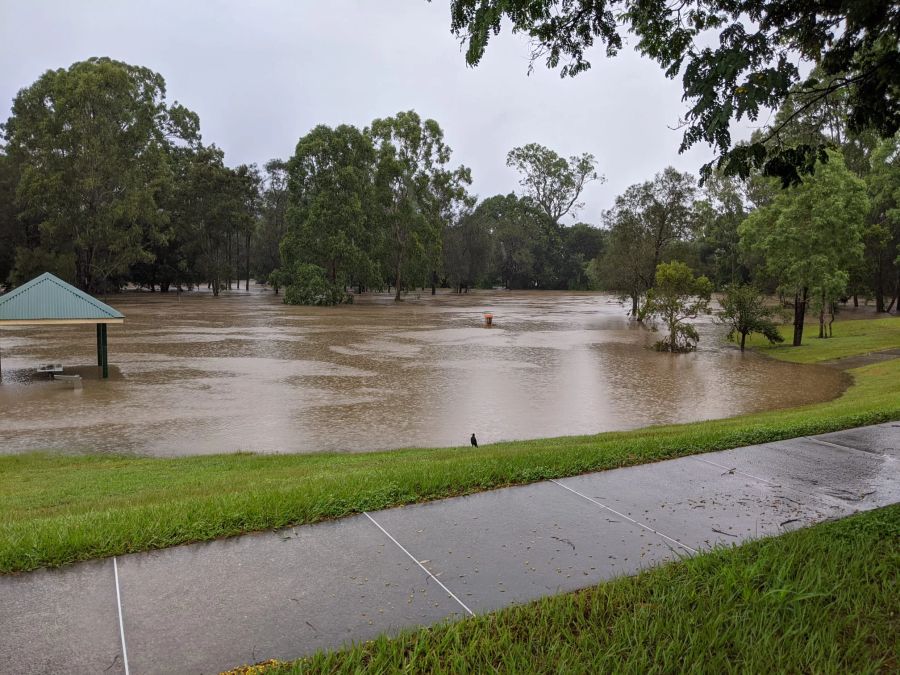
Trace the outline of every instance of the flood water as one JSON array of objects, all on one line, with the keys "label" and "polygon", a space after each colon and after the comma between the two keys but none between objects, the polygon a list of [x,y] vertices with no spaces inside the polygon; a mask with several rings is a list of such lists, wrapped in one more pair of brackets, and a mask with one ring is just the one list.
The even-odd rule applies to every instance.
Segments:
[{"label": "flood water", "polygon": [[[627,429],[656,424],[716,418],[825,400],[837,396],[848,381],[841,372],[824,367],[781,363],[723,344],[724,329],[705,317],[700,323],[701,340],[698,352],[681,355],[658,354],[647,347],[661,336],[629,321],[621,304],[607,295],[540,292],[486,292],[411,296],[396,306],[387,295],[364,297],[351,306],[326,308],[288,307],[269,291],[259,288],[214,298],[209,294],[127,294],[106,299],[127,316],[125,325],[109,327],[110,380],[97,380],[95,326],[4,327],[0,332],[0,454],[43,449],[166,456],[231,452],[356,452],[400,447],[466,445],[473,431],[481,443]],[[36,365],[55,361],[86,377],[81,391],[32,373]],[[484,310],[494,311],[494,327],[482,327]]]}]

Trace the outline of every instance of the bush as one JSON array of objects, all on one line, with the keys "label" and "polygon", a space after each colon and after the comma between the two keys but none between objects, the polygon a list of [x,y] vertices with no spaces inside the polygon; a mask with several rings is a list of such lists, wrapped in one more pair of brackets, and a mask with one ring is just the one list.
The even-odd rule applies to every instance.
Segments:
[{"label": "bush", "polygon": [[346,290],[344,286],[333,283],[327,279],[324,269],[316,265],[301,263],[296,265],[287,278],[284,299],[284,303],[296,305],[307,305],[328,306],[353,302],[353,297]]}]

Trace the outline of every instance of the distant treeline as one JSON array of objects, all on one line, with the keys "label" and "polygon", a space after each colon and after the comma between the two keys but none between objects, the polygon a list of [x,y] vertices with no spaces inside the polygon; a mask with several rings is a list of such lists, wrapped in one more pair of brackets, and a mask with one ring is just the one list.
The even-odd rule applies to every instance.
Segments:
[{"label": "distant treeline", "polygon": [[601,178],[592,154],[564,157],[536,143],[510,150],[505,162],[520,173],[521,192],[480,199],[470,193],[471,176],[467,167],[454,165],[440,125],[411,111],[372,121],[366,128],[318,126],[300,139],[290,159],[228,168],[221,149],[202,143],[198,116],[177,103],[167,104],[164,79],[150,70],[99,57],[46,73],[16,96],[0,150],[0,282],[13,286],[48,270],[92,292],[109,291],[133,285],[159,291],[208,285],[216,293],[254,279],[269,283],[290,302],[324,304],[348,301],[353,291],[390,289],[400,300],[404,290],[421,287],[607,290],[630,299],[632,312],[638,317],[661,262],[681,261],[717,288],[750,283],[767,292],[778,292],[805,311],[806,303],[830,304],[853,295],[873,298],[880,312],[895,309],[900,281],[900,146],[897,139],[847,131],[846,101],[837,96],[807,100],[791,97],[772,123],[799,143],[830,145],[801,185],[788,188],[756,172],[740,180],[715,173],[701,187],[692,175],[667,168],[646,182],[629,187],[595,225],[575,222],[585,185]]}]

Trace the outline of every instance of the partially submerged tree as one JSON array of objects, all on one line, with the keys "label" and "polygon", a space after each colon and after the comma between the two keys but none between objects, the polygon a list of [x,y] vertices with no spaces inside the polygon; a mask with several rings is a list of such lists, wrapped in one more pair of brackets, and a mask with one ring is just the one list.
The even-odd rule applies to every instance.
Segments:
[{"label": "partially submerged tree", "polygon": [[641,318],[641,300],[653,284],[658,264],[665,260],[671,245],[692,235],[696,222],[694,207],[695,186],[693,177],[669,167],[659,174],[651,181],[629,187],[624,194],[617,197],[614,207],[605,216],[609,232],[609,244],[600,265],[600,273],[606,288],[618,291],[632,300],[631,316]]},{"label": "partially submerged tree", "polygon": [[699,335],[694,326],[685,322],[696,317],[708,310],[712,289],[710,281],[704,276],[696,277],[690,268],[682,262],[676,261],[658,265],[653,286],[648,293],[646,307],[647,315],[661,319],[668,331],[667,337],[657,342],[656,347],[657,351],[678,352],[694,351]]},{"label": "partially submerged tree", "polygon": [[748,336],[754,333],[762,334],[771,344],[784,342],[773,319],[778,313],[777,309],[766,304],[766,297],[751,285],[732,285],[727,287],[721,301],[722,309],[718,315],[721,322],[729,327],[728,339],[737,338],[741,351],[745,351],[745,343]]},{"label": "partially submerged tree", "polygon": [[406,111],[389,118],[377,119],[365,130],[376,148],[376,199],[381,208],[385,232],[384,243],[384,258],[396,289],[395,301],[399,301],[404,283],[411,279],[422,279],[439,266],[441,251],[440,243],[442,228],[456,208],[466,200],[465,186],[471,183],[470,171],[464,167],[448,169],[452,149],[444,143],[443,132],[437,122],[430,119],[422,120],[415,111]]},{"label": "partially submerged tree", "polygon": [[446,279],[459,293],[478,283],[488,275],[490,266],[492,250],[491,234],[487,220],[483,216],[483,212],[470,211],[463,214],[457,222],[449,224],[445,227],[443,238],[443,268]]},{"label": "partially submerged tree", "polygon": [[[377,225],[379,221],[374,180],[375,164],[375,150],[370,138],[355,127],[344,124],[333,129],[321,124],[299,140],[295,153],[289,162],[287,233],[280,247],[286,270],[302,269],[297,266],[304,263],[324,269],[330,285],[343,288],[352,280],[368,285],[377,277],[376,247],[378,240]],[[286,300],[304,297],[298,294],[286,293]]]},{"label": "partially submerged tree", "polygon": [[167,214],[160,205],[171,176],[167,157],[172,144],[193,145],[199,142],[197,116],[177,103],[166,104],[164,79],[154,71],[105,58],[92,58],[62,70],[48,71],[30,86],[19,91],[13,103],[12,115],[3,127],[9,153],[21,169],[16,198],[25,216],[40,223],[41,245],[50,255],[74,255],[77,285],[91,291],[106,290],[108,280],[125,275],[133,264],[154,259],[146,244],[162,236]]}]

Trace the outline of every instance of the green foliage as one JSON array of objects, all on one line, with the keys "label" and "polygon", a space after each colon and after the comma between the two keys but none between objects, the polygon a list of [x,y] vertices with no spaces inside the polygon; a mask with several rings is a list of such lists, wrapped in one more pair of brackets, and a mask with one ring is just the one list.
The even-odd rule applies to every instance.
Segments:
[{"label": "green foliage", "polygon": [[354,281],[366,285],[376,282],[379,276],[376,250],[380,244],[374,175],[376,158],[373,140],[355,127],[344,124],[333,129],[321,124],[301,138],[289,163],[287,233],[281,245],[282,260],[289,266],[302,262],[317,265],[324,269],[332,286],[343,287]]},{"label": "green foliage", "polygon": [[[756,119],[798,93],[797,84],[814,101],[845,90],[847,101],[847,124],[851,130],[873,129],[884,138],[900,130],[900,112],[895,103],[900,83],[900,48],[896,39],[900,8],[896,3],[746,0],[730,2],[627,2],[623,0],[452,0],[450,29],[467,43],[466,60],[471,65],[478,65],[492,36],[499,33],[506,18],[512,23],[512,30],[531,37],[532,61],[543,57],[550,69],[562,64],[561,76],[574,76],[589,69],[588,51],[598,42],[605,46],[606,57],[613,57],[623,46],[626,33],[636,36],[636,49],[658,63],[668,78],[682,77],[684,99],[689,102],[681,152],[702,141],[715,147],[719,159],[706,165],[701,172],[705,178],[716,164],[728,173],[746,177],[755,169],[780,178],[786,184],[794,184],[823,157],[824,147],[819,144],[754,142],[732,148],[730,126],[733,120]],[[819,73],[802,79],[797,58],[819,64]],[[707,31],[718,32],[718,44],[708,44]],[[779,128],[772,130],[772,138],[778,138]]]},{"label": "green foliage", "polygon": [[326,270],[318,266],[306,263],[296,263],[288,276],[284,278],[285,291],[284,296],[284,303],[298,305],[323,305],[328,306],[346,303],[352,303],[353,299],[343,285],[335,284],[327,275]]},{"label": "green foliage", "polygon": [[21,285],[45,272],[50,272],[61,279],[70,283],[75,283],[76,277],[76,261],[74,253],[61,253],[47,250],[40,247],[32,249],[21,247],[16,249],[14,266],[9,275],[9,279],[13,286]]},{"label": "green foliage", "polygon": [[[288,179],[288,164],[281,159],[273,159],[266,163],[261,193],[260,220],[254,232],[252,252],[254,273],[257,279],[268,280],[272,284],[272,274],[281,264],[280,244],[287,231]],[[276,289],[284,284],[273,284]]]},{"label": "green foliage", "polygon": [[386,230],[384,238],[384,258],[396,290],[395,300],[400,300],[403,283],[409,279],[425,279],[438,268],[441,256],[441,235],[444,224],[450,221],[456,209],[469,202],[465,187],[471,183],[470,170],[462,166],[452,170],[448,168],[452,151],[444,141],[443,132],[438,123],[431,119],[422,120],[415,111],[406,111],[389,118],[375,119],[366,131],[376,148],[376,192]]},{"label": "green foliage", "polygon": [[40,245],[51,254],[74,254],[78,285],[94,291],[105,288],[109,280],[126,273],[132,264],[152,261],[153,256],[144,240],[156,238],[167,223],[160,203],[171,177],[167,162],[168,151],[175,143],[188,144],[197,142],[197,117],[177,104],[166,105],[164,78],[150,70],[103,58],[93,58],[64,69],[46,72],[38,81],[18,93],[12,105],[12,115],[3,127],[9,154],[22,169],[17,188],[17,201],[26,216],[40,223]]},{"label": "green foliage", "polygon": [[599,270],[603,288],[616,291],[632,300],[632,316],[636,318],[643,316],[640,305],[641,300],[653,284],[658,264],[669,256],[674,245],[692,236],[697,223],[694,204],[696,190],[693,177],[669,167],[649,181],[629,187],[624,194],[617,197],[614,207],[603,215],[609,229],[609,244],[599,264]]},{"label": "green foliage", "polygon": [[795,296],[795,345],[800,344],[807,297],[821,297],[823,305],[837,300],[846,288],[849,268],[858,261],[862,253],[862,225],[869,206],[864,183],[848,171],[840,155],[831,152],[830,160],[818,167],[814,176],[809,177],[800,185],[780,192],[771,203],[754,211],[740,227],[741,243],[745,250],[762,256],[766,269],[775,277],[783,290]]},{"label": "green foliage", "polygon": [[483,211],[476,212],[468,211],[461,216],[459,221],[445,226],[443,238],[443,270],[448,282],[459,290],[463,287],[475,286],[486,279],[489,274],[492,252],[492,235],[489,224],[483,216]]},{"label": "green foliage", "polygon": [[657,266],[654,284],[648,293],[645,311],[647,316],[660,318],[665,324],[669,333],[666,338],[656,343],[656,350],[670,352],[686,352],[695,350],[699,336],[695,328],[684,321],[697,318],[701,313],[708,311],[712,289],[712,285],[705,276],[695,277],[693,271],[682,262],[677,261],[669,263],[662,263]]},{"label": "green foliage", "polygon": [[765,296],[759,293],[757,289],[750,285],[733,285],[726,288],[725,293],[721,301],[722,309],[718,315],[721,322],[729,327],[728,339],[737,338],[743,353],[747,337],[754,333],[762,334],[772,344],[783,342],[783,338],[776,324],[772,319],[778,313],[776,309],[767,305]]},{"label": "green foliage", "polygon": [[568,213],[581,209],[583,205],[578,199],[587,183],[595,180],[606,181],[596,171],[596,158],[588,153],[566,159],[560,156],[552,150],[536,143],[531,143],[524,146],[515,148],[508,153],[506,161],[507,165],[516,169],[522,176],[520,183],[526,194],[554,225]]},{"label": "green foliage", "polygon": [[875,296],[877,312],[886,311],[885,296],[900,296],[900,138],[894,137],[879,144],[873,152],[871,159],[871,170],[865,178],[871,207],[863,232],[865,255],[863,270],[867,284],[872,290]]}]

